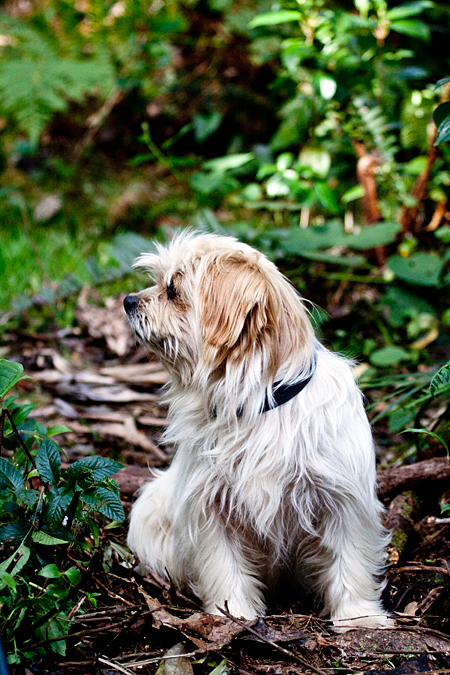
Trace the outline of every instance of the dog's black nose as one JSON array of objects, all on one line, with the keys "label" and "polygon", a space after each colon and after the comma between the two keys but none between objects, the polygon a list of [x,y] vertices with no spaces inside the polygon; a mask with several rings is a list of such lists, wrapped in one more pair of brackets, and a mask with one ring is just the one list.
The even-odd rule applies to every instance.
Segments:
[{"label": "dog's black nose", "polygon": [[138,304],[138,298],[134,295],[129,295],[125,297],[123,302],[125,311],[128,313],[132,312],[136,307]]}]

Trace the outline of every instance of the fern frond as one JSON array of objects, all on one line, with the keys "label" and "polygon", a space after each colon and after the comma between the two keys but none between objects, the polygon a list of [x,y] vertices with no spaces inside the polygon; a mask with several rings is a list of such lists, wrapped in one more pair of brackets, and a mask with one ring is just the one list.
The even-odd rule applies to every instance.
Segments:
[{"label": "fern frond", "polygon": [[379,105],[374,105],[370,106],[362,97],[356,97],[353,101],[356,119],[356,126],[360,127],[363,136],[365,136],[369,146],[373,146],[380,154],[384,158],[388,161],[393,161],[398,149],[396,137],[388,133],[389,127],[388,121]]},{"label": "fern frond", "polygon": [[[87,60],[72,58],[61,58],[51,44],[35,29],[20,22],[9,19],[6,23],[13,43],[4,51],[0,73],[0,112],[13,118],[21,130],[28,135],[31,142],[36,146],[45,125],[51,120],[53,113],[66,111],[69,101],[82,102],[86,95],[94,91],[105,96],[109,93],[114,83],[114,72],[111,64],[106,58],[94,58]],[[2,30],[6,29],[2,19]]]}]

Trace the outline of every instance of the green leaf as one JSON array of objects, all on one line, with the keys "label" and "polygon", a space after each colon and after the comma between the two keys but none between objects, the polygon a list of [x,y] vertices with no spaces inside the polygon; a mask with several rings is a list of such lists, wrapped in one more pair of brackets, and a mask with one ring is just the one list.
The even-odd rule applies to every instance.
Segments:
[{"label": "green leaf", "polygon": [[312,225],[306,228],[292,227],[288,230],[288,236],[280,243],[287,254],[301,255],[306,251],[331,248],[335,246],[344,245],[345,236],[341,222],[338,220],[333,220],[321,225]]},{"label": "green leaf", "polygon": [[63,495],[54,487],[51,493],[47,500],[47,505],[46,522],[53,527],[61,522],[73,496],[73,491]]},{"label": "green leaf", "polygon": [[196,140],[201,143],[214,133],[219,127],[223,118],[223,114],[219,111],[211,111],[210,113],[204,114],[198,113],[194,115],[193,121],[194,135]]},{"label": "green leaf", "polygon": [[92,477],[93,481],[99,481],[118,472],[124,465],[106,457],[96,456],[88,456],[74,462],[67,470],[65,476],[66,478],[75,474],[80,471],[80,472],[88,470],[92,472]]},{"label": "green leaf", "polygon": [[25,405],[18,406],[14,409],[13,414],[13,420],[17,428],[36,407],[36,405],[32,404],[23,404]]},{"label": "green leaf", "polygon": [[440,125],[437,132],[437,136],[434,145],[438,145],[443,142],[450,140],[450,116],[448,116]]},{"label": "green leaf", "polygon": [[22,488],[23,486],[24,479],[20,471],[10,462],[4,458],[0,458],[0,485],[7,486],[14,488]]},{"label": "green leaf", "polygon": [[17,500],[19,504],[22,504],[28,508],[33,508],[39,500],[40,494],[38,490],[21,488],[15,490],[15,495]]},{"label": "green leaf", "polygon": [[238,168],[246,164],[254,159],[254,153],[238,153],[236,154],[231,154],[204,162],[202,166],[207,169],[214,172],[223,173],[228,170]]},{"label": "green leaf", "polygon": [[428,0],[418,0],[418,1],[406,3],[387,11],[385,17],[392,21],[393,20],[404,18],[404,17],[415,16],[421,13],[426,9],[434,7],[435,3]]},{"label": "green leaf", "polygon": [[47,430],[47,436],[51,437],[62,433],[66,433],[71,432],[71,429],[64,425],[60,425],[58,424],[51,427]]},{"label": "green leaf", "polygon": [[450,385],[450,360],[445,365],[440,368],[434,376],[431,381],[429,390],[432,397],[434,398],[442,393],[440,390],[445,389]]},{"label": "green leaf", "polygon": [[44,567],[38,572],[39,576],[41,576],[45,578],[53,579],[60,578],[62,575],[58,568],[55,564],[49,564]]},{"label": "green leaf", "polygon": [[441,104],[437,106],[433,113],[433,120],[438,128],[450,115],[450,101],[446,102]]},{"label": "green leaf", "polygon": [[411,355],[407,351],[400,347],[389,345],[375,351],[370,355],[370,362],[374,365],[380,367],[389,367],[397,365],[402,361],[407,360],[411,360]]},{"label": "green leaf", "polygon": [[364,187],[358,184],[352,187],[345,192],[341,199],[343,204],[347,204],[358,199],[360,199],[364,196],[365,192]]},{"label": "green leaf", "polygon": [[50,439],[45,439],[37,451],[35,458],[36,466],[43,481],[52,485],[57,485],[61,476],[61,464],[60,449],[58,445]]},{"label": "green leaf", "polygon": [[4,541],[10,539],[19,544],[26,538],[29,532],[30,528],[29,522],[25,522],[22,520],[16,521],[6,524],[0,527],[0,541]]},{"label": "green leaf", "polygon": [[50,535],[40,530],[33,532],[32,539],[35,543],[47,546],[54,546],[60,544],[67,544],[68,542],[59,538]]},{"label": "green leaf", "polygon": [[430,30],[427,24],[421,21],[413,20],[399,20],[397,21],[393,21],[390,25],[390,29],[395,32],[408,35],[409,36],[421,39],[425,41],[428,41],[430,37]]},{"label": "green leaf", "polygon": [[301,256],[309,260],[311,260],[349,267],[360,267],[366,264],[366,260],[364,256],[360,255],[351,255],[341,256],[319,251],[304,251]]},{"label": "green leaf", "polygon": [[79,569],[75,567],[70,568],[64,572],[64,574],[67,578],[72,586],[76,586],[81,580],[81,573]]},{"label": "green leaf", "polygon": [[4,561],[0,565],[0,571],[7,571],[11,563],[15,560],[15,564],[10,572],[11,576],[18,574],[27,562],[30,556],[30,549],[22,542],[16,551],[12,554]]},{"label": "green leaf", "polygon": [[2,398],[21,378],[23,371],[23,366],[19,363],[8,361],[9,360],[0,359],[0,398]]},{"label": "green leaf", "polygon": [[314,196],[322,207],[331,214],[336,214],[341,210],[337,199],[336,193],[326,182],[318,181],[314,183],[312,192]]},{"label": "green leaf", "polygon": [[261,26],[269,26],[287,22],[298,21],[302,18],[302,13],[297,11],[285,10],[279,10],[281,11],[270,12],[258,15],[248,23],[248,28],[253,28]]},{"label": "green leaf", "polygon": [[447,444],[445,440],[438,434],[434,432],[432,432],[423,428],[407,428],[409,429],[405,429],[403,433],[410,432],[415,433],[419,433],[427,435],[432,437],[438,440],[442,444],[445,449],[447,453],[448,456],[449,454],[449,449]]},{"label": "green leaf", "polygon": [[440,278],[444,265],[444,261],[437,254],[431,253],[417,253],[405,258],[399,255],[392,256],[388,259],[387,264],[395,276],[403,280],[417,285],[428,286],[439,286]]},{"label": "green leaf", "polygon": [[125,518],[125,516],[123,508],[119,498],[114,492],[103,487],[95,487],[83,492],[81,496],[82,501],[92,506],[95,510],[109,518],[122,523]]},{"label": "green leaf", "polygon": [[385,222],[367,225],[358,232],[359,233],[348,235],[345,241],[345,245],[351,248],[362,250],[370,249],[379,246],[387,245],[394,242],[401,229],[401,225],[397,223]]},{"label": "green leaf", "polygon": [[7,586],[12,589],[11,590],[15,591],[16,589],[16,583],[12,575],[2,570],[0,570],[0,590],[2,590]]}]

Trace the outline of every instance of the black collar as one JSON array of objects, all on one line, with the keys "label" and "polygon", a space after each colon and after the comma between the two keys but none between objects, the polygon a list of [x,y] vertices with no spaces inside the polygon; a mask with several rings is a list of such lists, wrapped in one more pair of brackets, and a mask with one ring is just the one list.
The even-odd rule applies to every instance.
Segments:
[{"label": "black collar", "polygon": [[275,382],[273,388],[273,394],[270,399],[266,392],[265,400],[261,408],[260,413],[266,412],[280,406],[289,401],[302,391],[310,382],[315,372],[315,363],[309,375],[304,379],[299,380],[292,384],[285,384],[283,385],[278,382]]},{"label": "black collar", "polygon": [[[259,412],[261,414],[276,408],[289,401],[297,395],[308,385],[315,373],[317,361],[317,357],[315,354],[311,361],[307,376],[305,378],[296,380],[294,383],[283,384],[279,381],[274,383],[271,398],[266,391],[265,399]],[[238,418],[242,417],[243,411],[243,406],[240,406],[237,411],[237,416]],[[217,413],[214,407],[211,413],[213,418],[217,418]]]}]

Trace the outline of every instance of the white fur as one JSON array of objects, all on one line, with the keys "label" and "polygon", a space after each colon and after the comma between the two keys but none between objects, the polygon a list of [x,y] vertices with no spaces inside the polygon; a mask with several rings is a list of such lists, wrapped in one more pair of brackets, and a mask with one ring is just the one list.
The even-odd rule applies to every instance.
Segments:
[{"label": "white fur", "polygon": [[[364,411],[361,394],[354,381],[349,362],[325,349],[315,340],[309,319],[298,295],[273,264],[261,254],[231,238],[190,234],[177,237],[168,248],[160,247],[157,255],[146,254],[136,263],[151,270],[157,285],[135,295],[138,305],[127,313],[138,338],[160,357],[173,375],[167,391],[170,424],[163,439],[177,450],[170,468],[154,472],[153,479],[144,486],[131,512],[128,543],[140,560],[140,571],[149,569],[198,594],[206,612],[216,613],[227,604],[231,614],[249,619],[265,613],[264,592],[286,571],[316,592],[336,626],[387,626],[391,623],[380,603],[382,569],[387,538],[379,517],[383,509],[376,496],[374,452],[370,428]],[[260,413],[262,402],[275,381],[291,381],[309,369],[315,352],[318,364],[310,383],[295,398],[272,410]],[[224,313],[214,330],[208,297],[215,311]],[[166,294],[171,278],[176,282],[176,300]],[[253,338],[247,341],[244,333],[251,326]],[[217,335],[224,324],[229,333]]]}]

